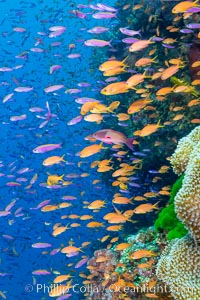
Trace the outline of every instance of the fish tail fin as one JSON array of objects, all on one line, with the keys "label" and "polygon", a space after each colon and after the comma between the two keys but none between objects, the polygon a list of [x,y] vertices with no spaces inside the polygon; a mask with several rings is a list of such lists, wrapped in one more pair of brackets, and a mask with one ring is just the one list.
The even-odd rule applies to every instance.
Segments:
[{"label": "fish tail fin", "polygon": [[159,201],[157,202],[152,206],[156,209],[159,209],[158,204],[161,202]]},{"label": "fish tail fin", "polygon": [[135,138],[127,138],[127,142],[126,143],[127,147],[131,150],[134,150],[133,144],[133,140],[134,142]]},{"label": "fish tail fin", "polygon": [[68,161],[64,160],[65,154],[61,157],[63,162],[67,162]]},{"label": "fish tail fin", "polygon": [[123,59],[122,63],[124,67],[129,67],[129,66],[125,64],[125,62],[128,58],[130,56],[126,56],[125,59]]},{"label": "fish tail fin", "polygon": [[64,181],[63,176],[64,178],[65,174],[63,174],[60,176],[60,180],[63,181]]}]

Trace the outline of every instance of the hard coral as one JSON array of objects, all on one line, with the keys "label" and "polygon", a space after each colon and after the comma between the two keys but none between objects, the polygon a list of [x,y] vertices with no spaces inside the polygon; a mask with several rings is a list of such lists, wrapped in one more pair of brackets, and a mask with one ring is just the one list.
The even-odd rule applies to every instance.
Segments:
[{"label": "hard coral", "polygon": [[188,236],[181,239],[176,239],[170,242],[163,253],[158,263],[156,272],[159,279],[164,281],[165,283],[169,285],[172,296],[176,299],[181,300],[200,300],[200,271],[199,273],[200,265],[200,248],[196,246],[195,242]]},{"label": "hard coral", "polygon": [[199,226],[200,222],[200,186],[199,182],[200,178],[200,126],[198,126],[187,136],[185,138],[181,139],[175,152],[172,156],[171,162],[176,173],[186,170],[185,175],[183,181],[182,187],[177,194],[175,198],[175,209],[179,218],[192,235],[196,241],[200,241],[200,230]]},{"label": "hard coral", "polygon": [[179,174],[185,171],[182,187],[175,197],[175,209],[179,218],[188,230],[189,234],[185,237],[181,239],[176,239],[167,246],[158,263],[156,273],[159,279],[169,285],[171,292],[175,299],[180,300],[200,300],[200,275],[199,271],[200,267],[200,198],[200,186],[199,182],[200,176],[200,126],[198,126],[186,137],[180,140],[177,149],[173,155],[171,161],[175,172]]}]

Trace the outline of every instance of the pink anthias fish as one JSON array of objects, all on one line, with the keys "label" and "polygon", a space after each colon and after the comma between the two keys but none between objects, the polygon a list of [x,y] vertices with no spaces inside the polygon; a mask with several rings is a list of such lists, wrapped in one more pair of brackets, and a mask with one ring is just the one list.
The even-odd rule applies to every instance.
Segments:
[{"label": "pink anthias fish", "polygon": [[78,116],[70,120],[67,124],[68,125],[74,125],[80,122],[83,118],[82,116]]},{"label": "pink anthias fish", "polygon": [[85,262],[86,264],[89,258],[87,257],[82,259],[76,263],[75,268],[79,268],[85,264]]},{"label": "pink anthias fish", "polygon": [[49,28],[49,30],[54,32],[57,31],[61,31],[61,30],[65,31],[66,29],[66,27],[64,26],[53,26]]},{"label": "pink anthias fish", "polygon": [[61,144],[46,144],[39,146],[33,149],[33,153],[43,153],[48,152],[59,148],[63,148],[61,146]]},{"label": "pink anthias fish", "polygon": [[108,19],[116,17],[116,13],[108,12],[99,12],[92,15],[92,17],[96,19]]},{"label": "pink anthias fish", "polygon": [[28,117],[26,116],[28,115],[24,114],[19,116],[14,116],[10,117],[10,121],[21,121],[26,119]]},{"label": "pink anthias fish", "polygon": [[85,19],[87,16],[88,15],[78,10],[72,10],[71,13],[72,13],[77,16],[77,17],[81,19]]},{"label": "pink anthias fish", "polygon": [[12,95],[13,97],[14,93],[9,93],[11,94],[7,94],[6,97],[5,95],[2,101],[2,103],[6,103],[7,101],[12,100]]},{"label": "pink anthias fish", "polygon": [[51,86],[47,87],[43,90],[47,93],[54,92],[63,88],[64,88],[64,85],[53,85]]},{"label": "pink anthias fish", "polygon": [[21,86],[14,89],[16,92],[28,92],[33,90],[33,87],[23,87]]},{"label": "pink anthias fish", "polygon": [[130,30],[126,28],[119,28],[120,32],[124,34],[129,36],[140,35],[141,36],[140,32],[141,30],[136,31],[134,30]]},{"label": "pink anthias fish", "polygon": [[95,132],[92,136],[97,140],[99,140],[108,144],[125,144],[129,149],[133,150],[133,141],[136,139],[132,138],[127,138],[123,133],[110,129],[105,129]]},{"label": "pink anthias fish", "polygon": [[48,248],[52,247],[52,244],[41,242],[36,243],[32,244],[32,247],[35,248]]},{"label": "pink anthias fish", "polygon": [[90,33],[99,34],[105,32],[109,30],[109,28],[97,26],[98,27],[94,27],[91,29],[90,29],[86,31]]},{"label": "pink anthias fish", "polygon": [[99,40],[97,39],[89,39],[91,40],[86,40],[84,43],[86,46],[99,47],[111,46],[110,42],[112,41]]},{"label": "pink anthias fish", "polygon": [[50,68],[49,73],[51,74],[55,71],[63,67],[59,65],[52,65]]},{"label": "pink anthias fish", "polygon": [[32,210],[36,210],[41,208],[49,203],[50,203],[51,200],[45,200],[43,201],[36,206],[38,207],[30,208]]},{"label": "pink anthias fish", "polygon": [[72,53],[66,56],[71,59],[77,58],[80,58],[81,56],[81,54],[77,53]]},{"label": "pink anthias fish", "polygon": [[34,275],[47,275],[51,274],[49,271],[41,269],[37,270],[36,270],[31,273]]}]

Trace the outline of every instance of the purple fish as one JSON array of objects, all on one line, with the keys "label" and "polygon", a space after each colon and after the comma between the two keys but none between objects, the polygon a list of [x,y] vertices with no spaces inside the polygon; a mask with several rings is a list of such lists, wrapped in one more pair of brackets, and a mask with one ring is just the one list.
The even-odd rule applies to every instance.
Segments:
[{"label": "purple fish", "polygon": [[190,8],[185,12],[190,13],[196,13],[200,12],[200,7],[193,7],[191,8]]},{"label": "purple fish", "polygon": [[98,7],[102,10],[110,12],[117,12],[117,9],[114,8],[110,6],[100,3],[98,3],[97,6]]},{"label": "purple fish", "polygon": [[138,39],[130,38],[126,38],[122,39],[122,43],[123,42],[127,44],[132,44],[137,41],[138,41]]},{"label": "purple fish", "polygon": [[71,294],[68,294],[61,296],[56,299],[58,300],[65,300],[71,297],[73,295]]},{"label": "purple fish", "polygon": [[8,215],[12,213],[9,211],[0,211],[0,217],[3,217]]},{"label": "purple fish", "polygon": [[127,184],[132,187],[139,188],[141,187],[141,185],[136,183],[130,182]]},{"label": "purple fish", "polygon": [[141,30],[136,31],[127,29],[128,28],[119,28],[120,32],[124,34],[129,36],[140,35],[141,36],[140,32]]},{"label": "purple fish", "polygon": [[12,200],[14,201],[10,201],[12,202],[6,206],[5,211],[10,211],[15,204],[17,200]]},{"label": "purple fish", "polygon": [[46,144],[39,146],[33,149],[33,153],[43,153],[48,152],[59,148],[63,148],[61,146],[61,144]]},{"label": "purple fish", "polygon": [[189,29],[181,29],[180,32],[183,33],[187,33],[185,34],[189,33],[193,33],[193,30]]},{"label": "purple fish", "polygon": [[86,31],[90,33],[99,34],[105,32],[109,30],[109,28],[103,27],[102,27],[98,26],[100,27],[95,27],[89,30]]},{"label": "purple fish", "polygon": [[24,114],[19,116],[14,116],[10,117],[10,121],[19,121],[23,120],[27,118],[27,116],[28,115]]},{"label": "purple fish", "polygon": [[58,249],[53,249],[50,253],[51,256],[55,255],[60,252],[60,248],[56,248]]},{"label": "purple fish", "polygon": [[110,77],[105,80],[107,82],[112,82],[117,80],[119,78],[115,77]]},{"label": "purple fish", "polygon": [[36,206],[38,207],[33,208],[29,208],[32,210],[40,209],[41,208],[49,203],[50,203],[51,200],[45,200],[43,201]]},{"label": "purple fish", "polygon": [[45,92],[47,93],[54,92],[63,88],[64,88],[64,85],[53,85],[51,86],[50,86],[44,89]]},{"label": "purple fish", "polygon": [[13,97],[14,93],[9,93],[11,94],[7,94],[6,97],[5,95],[2,101],[2,103],[6,103],[7,101],[12,100],[12,95]]},{"label": "purple fish", "polygon": [[32,244],[32,247],[35,248],[47,248],[52,247],[52,244],[41,242],[37,243]]},{"label": "purple fish", "polygon": [[67,124],[68,125],[74,125],[80,122],[82,122],[80,121],[84,118],[82,116],[78,116],[70,120]]},{"label": "purple fish", "polygon": [[31,273],[34,275],[47,275],[51,274],[49,271],[40,269],[41,270],[36,270]]},{"label": "purple fish", "polygon": [[75,102],[79,104],[83,104],[89,102],[101,102],[93,98],[81,97],[82,98],[77,98],[76,97]]},{"label": "purple fish", "polygon": [[191,24],[187,24],[186,27],[190,29],[200,29],[200,23],[189,23]]},{"label": "purple fish", "polygon": [[96,19],[107,19],[114,18],[116,17],[116,13],[108,12],[99,12],[92,15],[92,17]]},{"label": "purple fish", "polygon": [[176,47],[168,44],[166,44],[162,43],[162,46],[166,48],[171,49],[175,48]]},{"label": "purple fish", "polygon": [[77,17],[81,19],[84,19],[88,16],[86,14],[81,12],[81,11],[76,10],[74,11],[73,11]]},{"label": "purple fish", "polygon": [[9,72],[13,70],[12,68],[6,67],[1,67],[0,70],[0,72]]},{"label": "purple fish", "polygon": [[161,42],[160,41],[164,40],[164,38],[158,37],[154,37],[150,40],[157,42]]},{"label": "purple fish", "polygon": [[6,185],[11,187],[20,186],[21,186],[21,184],[17,182],[7,182]]},{"label": "purple fish", "polygon": [[89,83],[85,82],[81,82],[77,84],[79,87],[89,87],[92,85]]},{"label": "purple fish", "polygon": [[63,34],[64,32],[64,30],[60,30],[58,31],[53,31],[49,34],[49,38],[52,38],[57,37]]},{"label": "purple fish", "polygon": [[65,91],[65,93],[70,94],[74,94],[82,92],[82,90],[78,89],[69,89]]},{"label": "purple fish", "polygon": [[84,43],[86,46],[99,47],[111,46],[110,42],[112,41],[99,40],[97,39],[89,39],[91,40],[86,40]]},{"label": "purple fish", "polygon": [[31,107],[29,110],[29,111],[34,112],[40,112],[44,111],[44,109],[39,107]]},{"label": "purple fish", "polygon": [[80,260],[80,261],[76,263],[75,268],[79,268],[85,264],[85,262],[86,264],[89,258],[87,257]]},{"label": "purple fish", "polygon": [[49,30],[54,32],[55,31],[62,31],[60,30],[65,31],[66,29],[66,27],[62,26],[53,26],[49,28]]},{"label": "purple fish", "polygon": [[17,171],[18,174],[22,174],[27,172],[31,170],[27,167],[28,168],[23,168]]},{"label": "purple fish", "polygon": [[14,89],[16,92],[28,92],[33,90],[33,87],[24,87],[20,86],[22,87],[18,87]]},{"label": "purple fish", "polygon": [[55,71],[63,67],[59,65],[52,65],[50,68],[49,74],[50,73],[51,74]]},{"label": "purple fish", "polygon": [[67,55],[67,57],[72,59],[76,58],[80,58],[81,56],[81,54],[77,53],[72,53],[74,54],[70,53],[72,54]]},{"label": "purple fish", "polygon": [[68,200],[72,201],[77,199],[77,197],[71,196],[64,196],[60,199],[64,200]]}]

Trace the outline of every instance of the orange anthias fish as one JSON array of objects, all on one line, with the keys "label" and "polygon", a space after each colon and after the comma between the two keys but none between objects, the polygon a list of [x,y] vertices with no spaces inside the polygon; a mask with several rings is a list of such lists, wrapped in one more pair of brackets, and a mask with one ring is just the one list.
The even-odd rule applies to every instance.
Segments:
[{"label": "orange anthias fish", "polygon": [[181,2],[174,6],[173,10],[172,8],[172,13],[176,14],[179,13],[183,13],[190,9],[191,8],[199,6],[197,3],[198,3],[198,1],[192,2],[188,1],[184,1],[182,2]]},{"label": "orange anthias fish", "polygon": [[152,102],[152,100],[144,99],[139,99],[141,100],[137,100],[130,105],[128,109],[128,114],[132,114],[138,112],[142,109],[148,104]]},{"label": "orange anthias fish", "polygon": [[129,87],[128,87],[127,83],[122,81],[123,82],[115,82],[110,84],[104,88],[100,91],[102,93],[100,94],[107,95],[116,95],[121,93],[125,93],[129,91]]},{"label": "orange anthias fish", "polygon": [[79,154],[80,157],[83,158],[88,157],[97,153],[101,151],[100,150],[104,147],[102,147],[102,143],[100,144],[95,144],[85,147]]},{"label": "orange anthias fish", "polygon": [[139,250],[132,253],[130,257],[133,259],[140,259],[146,257],[151,257],[156,256],[156,253],[151,250],[143,249],[141,250]]},{"label": "orange anthias fish", "polygon": [[61,181],[63,182],[64,180],[63,179],[64,175],[59,176],[57,175],[49,175],[47,181],[47,185],[50,186],[56,185]]},{"label": "orange anthias fish", "polygon": [[135,214],[144,214],[150,212],[154,209],[159,209],[157,205],[158,205],[159,202],[158,202],[154,204],[149,203],[143,204],[142,204],[135,208],[134,211]]},{"label": "orange anthias fish", "polygon": [[126,67],[124,66],[128,67],[125,64],[125,62],[126,58],[122,61],[114,60],[110,60],[105,62],[99,66],[99,70],[102,71],[110,70],[115,69],[121,67]]},{"label": "orange anthias fish", "polygon": [[66,155],[61,156],[63,157],[57,156],[53,156],[49,157],[43,161],[43,165],[46,166],[50,166],[55,164],[59,164],[61,162],[67,162],[64,160],[64,156]]},{"label": "orange anthias fish", "polygon": [[139,40],[135,42],[129,47],[129,52],[134,52],[139,51],[147,47],[151,44],[154,43],[150,40]]},{"label": "orange anthias fish", "polygon": [[160,126],[158,121],[158,124],[149,124],[144,127],[140,132],[139,134],[142,138],[143,137],[150,135],[155,132],[160,128],[164,126]]}]

